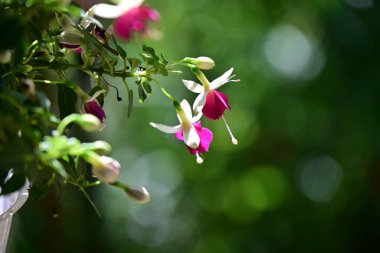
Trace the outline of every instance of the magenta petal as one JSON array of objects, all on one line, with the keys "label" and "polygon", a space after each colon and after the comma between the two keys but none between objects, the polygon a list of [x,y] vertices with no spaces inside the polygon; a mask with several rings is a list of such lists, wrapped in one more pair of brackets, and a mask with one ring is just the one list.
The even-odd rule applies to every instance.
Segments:
[{"label": "magenta petal", "polygon": [[[186,146],[191,154],[203,153],[209,151],[210,145],[213,139],[213,135],[212,131],[208,129],[201,126],[201,122],[198,122],[193,124],[200,138],[200,143],[197,149],[189,148],[191,147]],[[178,140],[183,141],[183,130],[179,131],[175,135]]]},{"label": "magenta petal", "polygon": [[156,10],[144,5],[137,7],[131,9],[115,20],[114,25],[114,30],[116,34],[120,37],[125,40],[130,40],[134,32],[144,32],[146,29],[146,24],[149,20],[155,22],[159,20],[160,16]]},{"label": "magenta petal", "polygon": [[214,90],[209,90],[206,97],[206,102],[202,110],[203,114],[208,118],[214,120],[215,120],[221,117],[224,113],[226,109],[231,109],[231,108],[228,103],[228,99],[226,95],[224,93]]},{"label": "magenta petal", "polygon": [[84,104],[84,108],[85,112],[91,114],[95,116],[102,122],[103,122],[104,118],[106,118],[105,112],[104,112],[103,108],[102,108],[97,100],[90,100]]}]

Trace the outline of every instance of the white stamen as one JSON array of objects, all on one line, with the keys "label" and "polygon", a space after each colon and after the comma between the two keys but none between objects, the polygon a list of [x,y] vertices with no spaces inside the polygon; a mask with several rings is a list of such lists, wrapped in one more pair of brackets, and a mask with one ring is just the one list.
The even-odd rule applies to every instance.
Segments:
[{"label": "white stamen", "polygon": [[196,155],[196,161],[198,164],[202,164],[204,160],[203,159],[199,154],[199,153],[194,154]]},{"label": "white stamen", "polygon": [[222,115],[222,118],[230,135],[231,137],[232,143],[235,145],[239,144],[238,143],[237,139],[234,137],[229,127],[229,126],[226,121],[224,117],[224,115]]}]

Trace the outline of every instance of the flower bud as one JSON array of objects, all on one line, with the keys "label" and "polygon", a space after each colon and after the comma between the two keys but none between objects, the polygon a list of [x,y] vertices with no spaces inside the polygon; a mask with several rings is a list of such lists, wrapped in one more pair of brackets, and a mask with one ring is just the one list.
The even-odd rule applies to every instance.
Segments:
[{"label": "flower bud", "polygon": [[20,82],[20,87],[27,95],[33,99],[34,99],[36,95],[35,90],[35,86],[34,82],[30,79],[22,79]]},{"label": "flower bud", "polygon": [[73,50],[78,50],[76,49],[80,48],[84,41],[83,37],[79,34],[75,32],[71,32],[63,31],[59,36],[60,45],[65,48]]},{"label": "flower bud", "polygon": [[92,143],[91,144],[94,150],[99,153],[104,154],[109,153],[111,150],[111,146],[107,142],[98,140],[99,141],[96,141]]},{"label": "flower bud", "polygon": [[77,123],[85,130],[89,132],[93,132],[102,130],[103,127],[102,124],[99,119],[95,116],[87,113],[88,114],[78,115],[78,119],[76,119],[76,123]]},{"label": "flower bud", "polygon": [[195,58],[186,57],[183,61],[187,63],[193,64],[200,69],[204,70],[208,70],[212,69],[215,65],[214,61],[210,58],[208,57],[203,56]]},{"label": "flower bud", "polygon": [[125,191],[130,198],[140,204],[146,203],[150,201],[150,197],[149,193],[144,186],[129,186],[125,188]]},{"label": "flower bud", "polygon": [[93,115],[97,117],[100,121],[101,122],[103,122],[106,117],[105,113],[103,109],[97,100],[98,99],[92,99],[84,103],[83,108],[85,112]]},{"label": "flower bud", "polygon": [[8,63],[11,59],[11,57],[12,55],[10,50],[6,50],[1,52],[0,53],[0,64],[4,64]]},{"label": "flower bud", "polygon": [[60,13],[56,13],[56,19],[58,23],[61,27],[65,29],[69,29],[76,25],[75,23],[68,15]]},{"label": "flower bud", "polygon": [[121,166],[119,162],[111,157],[105,156],[92,155],[91,157],[93,166],[92,170],[93,176],[94,176],[103,181],[110,183],[114,183],[120,176],[121,170]]},{"label": "flower bud", "polygon": [[92,33],[99,41],[103,42],[107,42],[107,39],[108,41],[110,35],[107,32],[107,31],[100,27],[95,25],[93,29]]}]

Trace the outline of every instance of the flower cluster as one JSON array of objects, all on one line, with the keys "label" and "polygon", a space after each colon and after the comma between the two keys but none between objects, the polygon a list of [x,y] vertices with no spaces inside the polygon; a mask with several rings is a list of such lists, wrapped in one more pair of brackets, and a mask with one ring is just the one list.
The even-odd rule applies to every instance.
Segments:
[{"label": "flower cluster", "polygon": [[[89,198],[85,188],[106,183],[121,189],[131,198],[140,203],[149,202],[149,194],[144,187],[127,185],[119,182],[122,166],[120,162],[108,155],[112,147],[105,141],[83,142],[71,132],[72,125],[78,125],[87,132],[102,131],[106,125],[106,112],[103,107],[110,88],[116,89],[116,100],[122,101],[118,87],[109,83],[110,78],[120,78],[126,89],[128,105],[128,117],[132,112],[134,96],[138,96],[140,102],[144,102],[152,92],[152,85],[158,85],[159,89],[172,101],[180,123],[173,127],[151,122],[152,126],[164,132],[174,134],[177,139],[184,143],[191,154],[195,155],[198,163],[203,163],[203,153],[208,152],[214,136],[211,130],[202,126],[201,120],[202,116],[212,120],[223,119],[234,144],[238,144],[224,117],[225,109],[231,109],[226,95],[216,89],[229,82],[233,82],[232,68],[210,83],[202,71],[212,69],[215,65],[214,61],[207,57],[189,58],[169,63],[162,55],[158,56],[153,48],[143,45],[142,50],[138,57],[127,55],[128,45],[136,35],[155,39],[160,33],[149,25],[160,20],[158,11],[145,4],[143,0],[122,0],[117,4],[99,3],[84,11],[66,1],[50,0],[43,3],[49,4],[49,8],[42,8],[38,3],[19,1],[13,5],[0,1],[0,12],[4,14],[0,19],[7,19],[3,23],[10,23],[25,16],[33,18],[33,22],[26,22],[19,26],[25,36],[20,36],[20,43],[14,43],[14,38],[5,36],[0,44],[0,114],[3,118],[0,122],[0,179],[1,195],[21,188],[27,178],[31,181],[30,196],[37,199],[45,194],[50,186],[58,181],[62,183],[75,185]],[[166,76],[175,71],[174,66],[185,66],[190,68],[201,84],[188,80],[182,80],[185,87],[198,95],[191,106],[186,100],[178,101],[156,80],[156,76]],[[50,108],[52,103],[44,90],[45,85],[55,86],[57,94],[56,106],[59,110],[59,115],[55,115]],[[84,85],[76,82],[72,75],[77,72],[84,73],[91,80],[90,84]],[[14,172],[11,180],[4,180],[10,169]],[[136,86],[129,86],[131,78]],[[34,13],[41,13],[37,18]]]},{"label": "flower cluster", "polygon": [[201,84],[188,80],[181,80],[186,88],[195,93],[199,94],[196,98],[193,104],[193,108],[195,115],[193,118],[190,104],[184,99],[180,104],[176,101],[173,103],[176,110],[180,125],[172,127],[154,123],[149,123],[154,127],[166,133],[174,133],[177,139],[184,142],[191,154],[195,154],[197,163],[203,163],[202,153],[208,152],[213,138],[213,134],[211,130],[202,127],[200,119],[203,115],[211,120],[215,120],[222,118],[231,137],[233,144],[237,145],[238,141],[233,135],[224,117],[225,109],[231,109],[226,95],[216,89],[229,82],[238,82],[241,80],[232,80],[232,76],[233,68],[230,69],[221,76],[210,83],[201,70],[208,70],[213,68],[215,64],[211,58],[205,57],[191,58],[187,57],[181,61],[182,65],[189,66],[201,83]]}]

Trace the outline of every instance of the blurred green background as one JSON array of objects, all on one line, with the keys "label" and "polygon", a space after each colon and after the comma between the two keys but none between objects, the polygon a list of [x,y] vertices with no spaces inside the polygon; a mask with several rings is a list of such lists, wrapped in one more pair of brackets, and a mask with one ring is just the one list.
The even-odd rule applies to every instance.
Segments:
[{"label": "blurred green background", "polygon": [[[380,248],[380,87],[380,5],[374,0],[251,0],[195,0],[189,1],[157,0],[148,2],[163,14],[159,27],[165,35],[161,41],[145,41],[168,59],[177,60],[187,56],[209,56],[215,60],[217,67],[205,73],[211,81],[233,66],[241,83],[228,83],[220,90],[228,94],[232,110],[226,113],[226,118],[239,141],[238,147],[232,144],[222,121],[204,121],[204,125],[211,129],[215,134],[210,153],[205,154],[205,162],[201,165],[196,164],[195,159],[173,136],[164,134],[148,126],[151,121],[169,125],[177,124],[177,119],[169,101],[156,89],[144,104],[136,103],[131,119],[127,117],[127,97],[122,83],[114,82],[122,92],[124,100],[120,103],[112,93],[105,102],[107,128],[97,137],[108,140],[114,147],[112,155],[123,164],[123,181],[133,185],[145,185],[151,193],[152,201],[145,205],[134,204],[120,191],[109,186],[92,189],[91,193],[103,216],[99,218],[80,192],[70,187],[54,188],[45,200],[37,202],[30,201],[16,214],[10,237],[8,253],[31,252],[71,252],[155,253],[262,252],[374,252]],[[184,97],[193,102],[195,95],[187,91],[181,83],[181,76],[174,74],[162,80],[162,84],[178,98]],[[187,69],[179,69],[184,71],[184,79],[195,79]],[[129,55],[137,54],[136,47],[127,45]],[[58,218],[51,217],[56,210]]]}]

